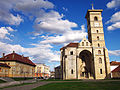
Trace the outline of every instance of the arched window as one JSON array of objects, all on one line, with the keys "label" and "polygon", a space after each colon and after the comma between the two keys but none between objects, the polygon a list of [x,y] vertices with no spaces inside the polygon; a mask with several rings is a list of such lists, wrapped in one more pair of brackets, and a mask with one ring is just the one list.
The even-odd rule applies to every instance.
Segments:
[{"label": "arched window", "polygon": [[98,42],[98,47],[100,47],[100,44]]},{"label": "arched window", "polygon": [[82,46],[84,46],[84,42],[82,42]]},{"label": "arched window", "polygon": [[99,36],[97,36],[97,40],[99,40]]},{"label": "arched window", "polygon": [[73,74],[73,69],[71,69],[71,74]]},{"label": "arched window", "polygon": [[98,54],[101,54],[101,50],[98,50]]},{"label": "arched window", "polygon": [[95,15],[94,20],[94,21],[98,21],[98,19]]},{"label": "arched window", "polygon": [[71,50],[70,55],[73,55],[73,51],[72,52]]},{"label": "arched window", "polygon": [[86,42],[86,46],[88,46],[88,42]]},{"label": "arched window", "polygon": [[99,63],[102,63],[102,58],[99,58]]},{"label": "arched window", "polygon": [[98,32],[100,31],[96,30],[98,34]]}]

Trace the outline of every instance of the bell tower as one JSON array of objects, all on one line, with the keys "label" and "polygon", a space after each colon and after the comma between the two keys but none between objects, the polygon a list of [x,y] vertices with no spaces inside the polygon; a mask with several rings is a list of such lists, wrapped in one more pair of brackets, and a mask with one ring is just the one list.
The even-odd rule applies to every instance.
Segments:
[{"label": "bell tower", "polygon": [[94,75],[95,79],[102,79],[110,77],[110,66],[108,53],[107,49],[105,45],[104,34],[103,30],[102,15],[102,11],[104,10],[100,9],[94,9],[93,4],[92,5],[92,9],[89,9],[87,12],[87,13],[85,17],[87,20],[88,37],[89,42],[90,42],[93,49],[93,54],[94,70]]}]

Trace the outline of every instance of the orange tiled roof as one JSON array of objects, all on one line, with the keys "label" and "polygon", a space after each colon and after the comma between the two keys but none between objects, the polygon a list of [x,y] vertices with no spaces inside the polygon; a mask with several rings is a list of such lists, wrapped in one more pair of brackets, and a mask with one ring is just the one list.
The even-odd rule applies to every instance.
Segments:
[{"label": "orange tiled roof", "polygon": [[78,44],[80,43],[70,43],[64,47],[61,48],[60,50],[61,50],[67,47],[78,47]]},{"label": "orange tiled roof", "polygon": [[26,57],[22,56],[23,55],[18,55],[18,54],[13,52],[13,53],[7,55],[1,58],[0,57],[0,61],[16,61],[26,64],[34,66],[36,66],[31,60]]},{"label": "orange tiled roof", "polygon": [[120,72],[120,65],[112,71],[113,72]]},{"label": "orange tiled roof", "polygon": [[120,65],[120,62],[112,61],[111,60],[110,65]]},{"label": "orange tiled roof", "polygon": [[6,67],[10,68],[10,66],[4,63],[0,63],[1,68],[2,67]]}]

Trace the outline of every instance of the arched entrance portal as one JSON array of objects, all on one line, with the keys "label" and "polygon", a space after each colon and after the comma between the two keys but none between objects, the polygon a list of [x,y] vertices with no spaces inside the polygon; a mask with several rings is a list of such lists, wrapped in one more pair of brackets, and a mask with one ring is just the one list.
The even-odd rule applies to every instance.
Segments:
[{"label": "arched entrance portal", "polygon": [[87,50],[84,50],[80,52],[79,57],[81,61],[80,70],[80,77],[84,78],[88,78],[93,77],[93,65],[92,56],[91,52]]}]

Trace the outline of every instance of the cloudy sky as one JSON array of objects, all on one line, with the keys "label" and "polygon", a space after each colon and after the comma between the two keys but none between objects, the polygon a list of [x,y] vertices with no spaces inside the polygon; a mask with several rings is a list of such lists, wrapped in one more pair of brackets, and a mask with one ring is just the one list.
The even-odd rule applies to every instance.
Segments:
[{"label": "cloudy sky", "polygon": [[[1,0],[0,3],[0,54],[2,57],[2,53],[6,53],[6,54],[10,53],[14,51],[19,54],[26,56],[29,56],[33,62],[38,63],[43,63],[50,66],[52,71],[55,66],[59,65],[60,55],[60,48],[67,44],[71,42],[80,42],[83,37],[87,37],[87,28],[85,16],[87,9],[91,9],[91,5],[92,1],[88,0]],[[93,1],[95,10],[96,9],[102,9],[104,10],[102,14],[103,18],[104,30],[106,43],[106,47],[107,47],[109,51],[110,61],[114,60],[119,61],[120,61],[120,12],[120,0],[95,0],[97,1]]]}]

